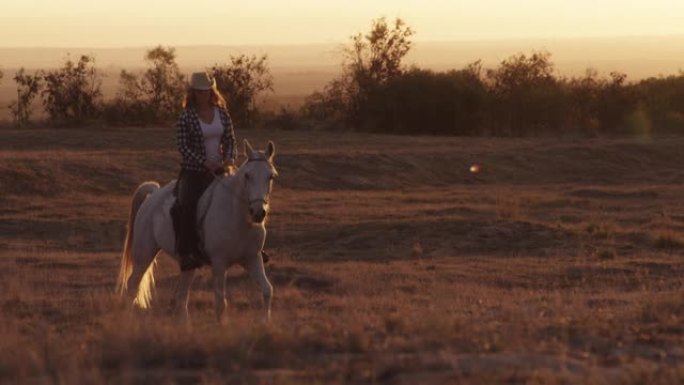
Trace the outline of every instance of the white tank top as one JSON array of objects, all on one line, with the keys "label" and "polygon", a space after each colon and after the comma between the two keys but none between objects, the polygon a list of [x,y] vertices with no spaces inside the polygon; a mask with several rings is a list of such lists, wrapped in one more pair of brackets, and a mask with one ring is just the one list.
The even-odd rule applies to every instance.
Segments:
[{"label": "white tank top", "polygon": [[199,119],[200,124],[204,140],[205,149],[207,160],[218,162],[223,161],[220,152],[220,142],[223,132],[223,128],[218,110],[215,106],[213,121],[208,124]]}]

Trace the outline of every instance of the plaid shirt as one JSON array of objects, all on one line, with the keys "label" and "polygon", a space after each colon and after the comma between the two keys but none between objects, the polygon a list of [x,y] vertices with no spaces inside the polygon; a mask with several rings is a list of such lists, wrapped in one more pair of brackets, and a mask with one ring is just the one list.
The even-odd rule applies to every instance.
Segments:
[{"label": "plaid shirt", "polygon": [[[190,108],[183,111],[180,115],[177,122],[177,134],[176,139],[178,149],[182,157],[181,162],[181,168],[185,170],[202,171],[207,171],[203,163],[206,161],[206,154],[203,135],[200,124],[198,114],[194,109]],[[224,160],[235,160],[236,156],[235,147],[235,138],[233,130],[232,121],[227,110],[219,107],[219,114],[224,130],[221,139],[220,151]]]}]

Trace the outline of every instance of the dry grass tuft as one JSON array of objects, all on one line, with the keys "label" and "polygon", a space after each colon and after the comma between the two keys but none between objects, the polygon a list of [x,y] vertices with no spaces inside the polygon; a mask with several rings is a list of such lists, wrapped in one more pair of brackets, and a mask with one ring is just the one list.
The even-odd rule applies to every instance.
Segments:
[{"label": "dry grass tuft", "polygon": [[599,239],[607,239],[613,234],[613,230],[611,225],[604,223],[589,223],[586,227],[586,232],[593,237]]},{"label": "dry grass tuft", "polygon": [[680,249],[684,248],[684,239],[677,234],[668,230],[667,232],[661,232],[655,235],[653,243],[657,249],[674,250]]}]

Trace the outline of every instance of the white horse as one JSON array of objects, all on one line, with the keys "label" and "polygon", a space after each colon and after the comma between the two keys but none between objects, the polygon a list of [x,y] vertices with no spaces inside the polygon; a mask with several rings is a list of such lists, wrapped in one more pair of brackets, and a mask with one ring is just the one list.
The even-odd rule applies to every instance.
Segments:
[{"label": "white horse", "polygon": [[[275,154],[275,145],[269,141],[266,151],[254,151],[246,139],[244,145],[246,160],[233,175],[218,176],[205,191],[198,203],[198,225],[201,232],[205,251],[210,258],[213,277],[216,317],[221,322],[226,303],[225,280],[227,268],[234,264],[241,264],[261,287],[266,320],[270,320],[273,289],[265,274],[261,252],[266,237],[265,220],[268,213],[273,179],[278,175],[272,161]],[[176,259],[175,236],[170,210],[174,202],[172,194],[176,181],[172,181],[161,189],[157,182],[146,182],[140,185],[133,195],[118,280],[117,290],[132,303],[142,308],[149,307],[154,286],[154,267],[156,257],[160,250]],[[188,320],[187,306],[190,286],[196,270],[181,271],[175,301],[179,315]]]}]

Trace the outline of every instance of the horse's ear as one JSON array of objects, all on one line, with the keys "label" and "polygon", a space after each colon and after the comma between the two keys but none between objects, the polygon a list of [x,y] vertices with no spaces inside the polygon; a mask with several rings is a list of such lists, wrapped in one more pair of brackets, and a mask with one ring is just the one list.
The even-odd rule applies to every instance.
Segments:
[{"label": "horse's ear", "polygon": [[266,151],[266,155],[270,162],[272,160],[275,154],[275,146],[273,142],[269,140]]},{"label": "horse's ear", "polygon": [[246,138],[243,141],[245,157],[246,155],[247,159],[251,158],[254,151]]}]

